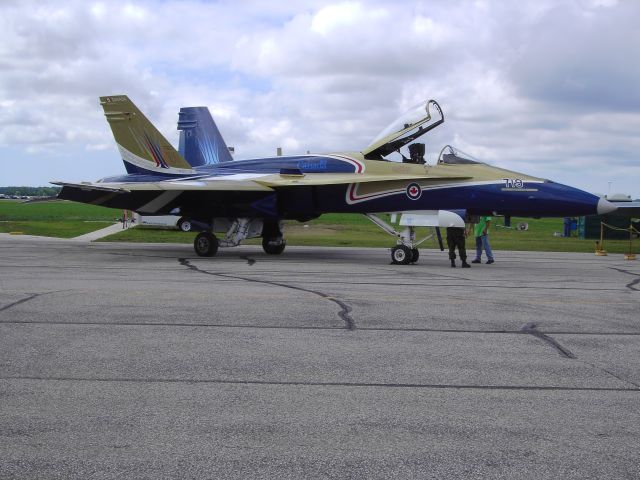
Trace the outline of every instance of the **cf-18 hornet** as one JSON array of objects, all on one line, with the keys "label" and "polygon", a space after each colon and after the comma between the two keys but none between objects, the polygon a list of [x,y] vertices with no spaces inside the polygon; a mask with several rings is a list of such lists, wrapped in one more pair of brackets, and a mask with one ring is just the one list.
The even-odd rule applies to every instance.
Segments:
[{"label": "cf-18 hornet", "polygon": [[[57,198],[134,211],[142,215],[180,215],[180,227],[201,229],[193,242],[198,256],[214,256],[220,247],[238,246],[245,238],[261,237],[264,251],[269,254],[282,254],[286,245],[283,228],[283,220],[308,221],[326,213],[357,213],[365,215],[397,240],[390,254],[393,263],[408,264],[419,260],[418,246],[426,239],[416,239],[416,227],[464,227],[466,218],[479,215],[495,215],[533,217],[556,217],[604,214],[617,209],[611,203],[590,193],[545,179],[492,166],[472,159],[449,146],[443,148],[435,164],[425,163],[425,144],[415,141],[444,122],[442,109],[435,100],[421,102],[392,123],[361,151],[233,160],[206,107],[181,108],[178,126],[181,134],[178,152],[130,100],[126,95],[100,97],[100,101],[128,174],[104,178],[95,182],[51,182],[63,187]],[[397,151],[403,161],[392,161],[387,158]]]}]

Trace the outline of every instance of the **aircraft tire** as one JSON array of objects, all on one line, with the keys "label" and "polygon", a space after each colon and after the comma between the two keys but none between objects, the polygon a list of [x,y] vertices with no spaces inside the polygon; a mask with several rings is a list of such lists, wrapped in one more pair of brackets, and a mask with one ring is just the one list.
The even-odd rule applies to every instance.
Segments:
[{"label": "aircraft tire", "polygon": [[411,263],[413,257],[412,250],[408,247],[403,245],[399,245],[391,249],[391,253],[392,263],[395,264],[407,265],[407,264]]},{"label": "aircraft tire", "polygon": [[177,226],[180,231],[187,232],[191,231],[193,228],[193,226],[190,220],[186,218],[183,217],[178,221]]},{"label": "aircraft tire", "polygon": [[274,240],[270,238],[263,238],[262,242],[263,250],[268,254],[273,255],[277,255],[282,254],[286,246],[286,242],[283,238],[282,243],[276,244],[275,245],[271,243]]},{"label": "aircraft tire", "polygon": [[411,263],[415,263],[418,261],[420,254],[419,250],[416,248],[411,249],[411,251],[412,256]]},{"label": "aircraft tire", "polygon": [[198,256],[207,257],[212,257],[217,253],[218,249],[218,241],[216,237],[210,232],[200,232],[196,237],[194,241],[194,250]]}]

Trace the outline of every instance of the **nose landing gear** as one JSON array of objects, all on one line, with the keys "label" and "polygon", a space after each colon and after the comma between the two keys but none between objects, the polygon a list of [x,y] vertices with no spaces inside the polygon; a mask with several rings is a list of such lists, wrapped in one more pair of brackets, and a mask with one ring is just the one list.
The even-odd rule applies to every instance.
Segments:
[{"label": "nose landing gear", "polygon": [[[442,242],[439,233],[438,227],[434,227],[436,231],[422,240],[416,241],[416,234],[414,226],[408,226],[401,231],[396,230],[394,227],[378,216],[374,214],[365,214],[370,220],[386,232],[396,237],[397,241],[397,245],[391,249],[391,258],[392,264],[408,265],[418,261],[420,253],[417,247],[422,243],[437,234],[441,250],[443,250]],[[394,218],[396,214],[391,214],[391,222],[395,222]]]},{"label": "nose landing gear", "polygon": [[400,264],[404,265],[417,262],[419,258],[419,250],[416,248],[411,248],[405,245],[398,245],[391,249],[391,256],[393,264]]}]

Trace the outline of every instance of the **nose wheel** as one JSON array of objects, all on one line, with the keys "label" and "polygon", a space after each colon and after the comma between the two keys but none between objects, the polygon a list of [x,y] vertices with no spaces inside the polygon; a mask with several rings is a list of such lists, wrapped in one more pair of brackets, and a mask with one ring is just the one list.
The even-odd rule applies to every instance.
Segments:
[{"label": "nose wheel", "polygon": [[[404,213],[399,222],[401,226],[407,226],[401,231],[399,231],[376,214],[368,213],[365,216],[387,233],[396,237],[397,245],[391,249],[391,259],[393,264],[398,264],[405,265],[417,262],[420,256],[420,253],[417,247],[424,242],[437,235],[437,237],[440,248],[443,252],[444,248],[439,227],[435,225],[435,232],[428,235],[420,240],[416,240],[416,234],[415,227],[420,226],[427,227],[434,226],[434,222],[431,217],[437,214],[439,215],[438,211],[425,211],[423,212],[413,212],[411,217],[403,223]],[[391,222],[396,223],[397,214],[391,214]],[[414,219],[421,216],[427,218],[420,218]]]},{"label": "nose wheel", "polygon": [[419,250],[416,248],[410,248],[404,245],[397,245],[391,249],[391,255],[392,263],[395,264],[408,265],[406,264],[414,263],[418,260],[419,256]]}]

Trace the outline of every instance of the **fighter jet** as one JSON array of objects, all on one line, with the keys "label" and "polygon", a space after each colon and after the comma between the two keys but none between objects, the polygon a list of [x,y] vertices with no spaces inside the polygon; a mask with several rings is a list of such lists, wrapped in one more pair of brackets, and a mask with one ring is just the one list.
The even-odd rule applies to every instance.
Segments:
[{"label": "fighter jet", "polygon": [[[424,162],[425,145],[415,141],[444,122],[444,114],[435,99],[421,102],[393,122],[359,152],[344,152],[232,160],[215,124],[206,126],[207,116],[192,107],[182,110],[178,127],[181,131],[180,154],[125,95],[99,97],[128,174],[104,178],[95,182],[51,182],[63,187],[57,198],[135,211],[143,215],[177,215],[200,230],[193,243],[197,256],[213,257],[220,247],[237,247],[245,238],[261,237],[264,252],[276,255],[285,251],[283,220],[308,221],[326,213],[363,213],[397,240],[391,251],[391,263],[406,264],[417,262],[419,255],[418,247],[425,239],[416,239],[416,226],[464,227],[467,216],[486,214],[531,217],[561,217],[609,213],[617,208],[608,201],[581,190],[540,178],[491,166],[463,155],[451,146],[443,148],[435,165]],[[402,161],[391,161],[388,157],[396,151]],[[391,213],[391,221],[381,214]],[[408,156],[401,150],[408,146]]]}]

